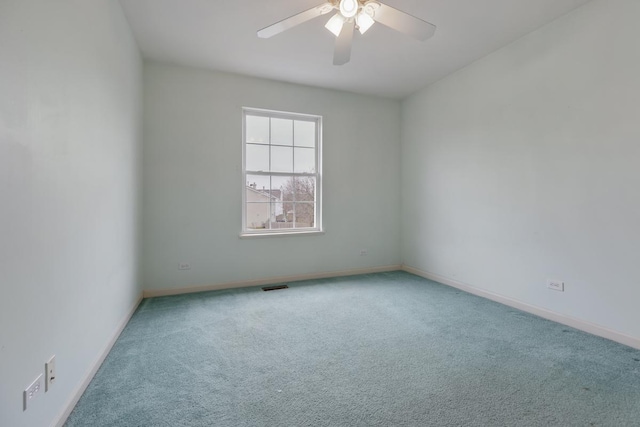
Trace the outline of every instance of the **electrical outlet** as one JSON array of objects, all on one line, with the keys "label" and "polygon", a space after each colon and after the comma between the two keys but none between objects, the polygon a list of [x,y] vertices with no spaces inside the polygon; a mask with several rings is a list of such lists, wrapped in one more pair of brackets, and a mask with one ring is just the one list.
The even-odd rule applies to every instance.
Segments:
[{"label": "electrical outlet", "polygon": [[367,256],[368,253],[367,250],[361,250],[360,252],[360,256]]},{"label": "electrical outlet", "polygon": [[29,404],[31,404],[32,400],[37,397],[42,388],[42,383],[43,377],[41,373],[33,383],[26,388],[23,393],[23,411],[27,410]]},{"label": "electrical outlet", "polygon": [[548,280],[547,285],[548,283],[548,288],[554,290],[562,292],[564,292],[564,282],[556,280]]},{"label": "electrical outlet", "polygon": [[55,354],[45,364],[45,392],[48,392],[51,386],[55,383],[56,379],[56,373]]},{"label": "electrical outlet", "polygon": [[186,262],[180,262],[178,268],[180,270],[190,270],[191,268],[191,267],[190,263]]}]

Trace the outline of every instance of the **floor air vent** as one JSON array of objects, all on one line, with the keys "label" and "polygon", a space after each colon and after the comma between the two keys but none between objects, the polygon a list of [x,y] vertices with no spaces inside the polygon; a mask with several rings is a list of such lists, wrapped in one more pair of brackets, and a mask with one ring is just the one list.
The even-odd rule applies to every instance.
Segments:
[{"label": "floor air vent", "polygon": [[286,285],[277,285],[279,286],[262,287],[262,290],[265,291],[270,291],[283,289],[287,289],[289,287]]}]

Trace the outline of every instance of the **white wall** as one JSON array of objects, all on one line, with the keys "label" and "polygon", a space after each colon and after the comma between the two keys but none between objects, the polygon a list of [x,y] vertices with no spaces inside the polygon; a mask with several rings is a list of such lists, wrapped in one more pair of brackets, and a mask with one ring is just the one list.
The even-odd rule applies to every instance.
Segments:
[{"label": "white wall", "polygon": [[[136,301],[140,293],[137,277],[138,185],[141,118],[141,59],[118,2],[110,0],[2,0],[0,6],[0,248],[0,426],[49,426],[63,411],[87,373]],[[52,389],[35,400],[26,412],[22,412],[22,390],[44,370],[44,362],[54,353],[57,359],[57,382]]]},{"label": "white wall", "polygon": [[[143,276],[145,289],[164,289],[199,286],[301,274],[329,272],[398,264],[400,232],[399,159],[400,103],[396,101],[175,66],[145,63],[144,128]],[[244,185],[241,173],[241,110],[243,106],[322,115],[324,119],[324,235],[240,239],[241,217],[241,197]],[[178,271],[178,262],[189,262],[193,268],[188,271]],[[368,256],[360,257],[360,249],[368,250]]]},{"label": "white wall", "polygon": [[[413,267],[568,316],[590,322],[640,339],[640,284],[637,265],[640,258],[640,30],[640,3],[636,0],[603,0],[590,2],[585,6],[408,98],[402,105],[403,262]],[[565,294],[545,289],[548,277],[566,281]]]}]

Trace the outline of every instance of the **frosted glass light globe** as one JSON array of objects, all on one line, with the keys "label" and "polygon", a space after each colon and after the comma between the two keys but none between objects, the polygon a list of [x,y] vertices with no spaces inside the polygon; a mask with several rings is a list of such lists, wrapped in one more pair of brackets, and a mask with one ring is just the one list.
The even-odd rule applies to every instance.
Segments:
[{"label": "frosted glass light globe", "polygon": [[339,6],[341,14],[346,18],[350,18],[354,17],[357,13],[359,8],[358,0],[341,0]]}]

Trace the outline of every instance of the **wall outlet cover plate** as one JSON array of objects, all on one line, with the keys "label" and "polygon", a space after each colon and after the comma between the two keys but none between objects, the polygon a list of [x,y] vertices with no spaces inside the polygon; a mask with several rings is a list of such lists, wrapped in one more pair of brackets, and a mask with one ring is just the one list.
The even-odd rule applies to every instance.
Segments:
[{"label": "wall outlet cover plate", "polygon": [[48,392],[51,386],[55,383],[56,377],[56,373],[55,354],[45,364],[45,392]]},{"label": "wall outlet cover plate", "polygon": [[564,292],[564,282],[556,280],[549,280],[548,283],[548,288],[554,290],[562,292]]},{"label": "wall outlet cover plate", "polygon": [[23,411],[26,411],[31,401],[39,395],[43,385],[43,376],[41,373],[23,392]]}]

